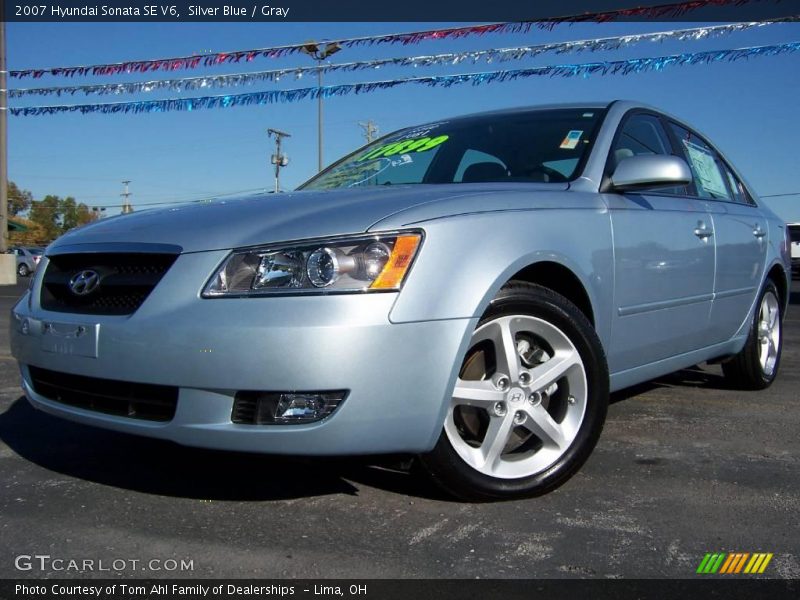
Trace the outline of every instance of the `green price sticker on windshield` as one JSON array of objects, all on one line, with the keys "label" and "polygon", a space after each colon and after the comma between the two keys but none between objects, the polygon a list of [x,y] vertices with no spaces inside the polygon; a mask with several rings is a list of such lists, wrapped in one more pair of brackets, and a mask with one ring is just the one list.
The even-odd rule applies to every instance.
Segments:
[{"label": "green price sticker on windshield", "polygon": [[449,139],[449,135],[442,135],[433,138],[427,137],[391,142],[371,150],[356,160],[360,161],[373,160],[379,158],[387,157],[403,153],[407,153],[414,152],[419,153],[428,151],[440,145]]}]

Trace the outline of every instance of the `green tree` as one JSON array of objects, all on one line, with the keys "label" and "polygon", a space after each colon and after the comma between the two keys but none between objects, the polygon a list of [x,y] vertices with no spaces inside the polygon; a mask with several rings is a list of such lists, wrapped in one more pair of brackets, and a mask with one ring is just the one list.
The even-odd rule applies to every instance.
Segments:
[{"label": "green tree", "polygon": [[77,226],[81,226],[90,223],[94,221],[98,218],[96,213],[92,212],[86,204],[82,203],[78,203],[77,208]]},{"label": "green tree", "polygon": [[92,221],[96,218],[87,205],[83,203],[77,203],[71,196],[59,201],[59,208],[61,225],[61,229],[64,233],[76,227],[84,225]]},{"label": "green tree", "polygon": [[8,200],[8,212],[10,216],[15,216],[27,210],[31,207],[33,199],[30,191],[20,189],[13,181],[9,181],[7,186]]},{"label": "green tree", "polygon": [[61,202],[59,196],[47,195],[42,201],[34,201],[31,206],[29,216],[30,220],[39,225],[44,235],[47,239],[52,241],[62,233],[60,221],[60,207]]},{"label": "green tree", "polygon": [[77,226],[78,224],[78,220],[77,203],[73,197],[69,197],[59,200],[59,209],[62,232],[65,232]]}]

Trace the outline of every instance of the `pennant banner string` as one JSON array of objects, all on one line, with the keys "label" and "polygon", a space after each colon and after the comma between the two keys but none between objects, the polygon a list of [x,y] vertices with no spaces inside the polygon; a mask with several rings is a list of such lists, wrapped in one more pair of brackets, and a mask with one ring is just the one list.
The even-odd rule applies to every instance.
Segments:
[{"label": "pennant banner string", "polygon": [[349,72],[376,69],[388,66],[413,67],[426,67],[449,64],[453,65],[468,61],[474,64],[483,61],[487,63],[519,60],[550,52],[562,54],[569,53],[615,50],[643,42],[683,41],[705,39],[778,23],[793,22],[800,20],[798,15],[770,21],[755,21],[640,34],[633,34],[585,40],[561,42],[518,47],[410,57],[390,58],[324,65],[320,67],[300,67],[256,72],[150,81],[56,87],[21,88],[9,90],[9,98],[19,98],[27,96],[60,96],[81,93],[88,95],[111,95],[145,93],[159,90],[182,91],[230,87],[265,82],[276,82],[286,77],[302,78],[307,73]]},{"label": "pennant banner string", "polygon": [[63,113],[100,114],[117,114],[180,111],[293,102],[304,99],[325,98],[355,94],[360,94],[412,84],[434,87],[448,87],[465,84],[480,85],[497,82],[512,81],[533,76],[588,77],[594,75],[623,75],[652,71],[659,72],[669,67],[727,62],[762,56],[775,56],[800,51],[800,41],[780,44],[690,53],[615,61],[555,65],[521,69],[410,78],[283,90],[275,90],[240,94],[130,102],[72,105],[57,105],[8,108],[9,113],[16,116],[31,116]]},{"label": "pennant banner string", "polygon": [[[558,24],[584,22],[607,22],[623,18],[675,18],[704,7],[734,5],[739,6],[753,2],[780,2],[780,0],[693,0],[660,5],[548,18],[544,20],[496,23],[382,35],[343,38],[321,42],[322,47],[336,45],[344,48],[382,44],[395,44],[410,45],[429,40],[461,38],[492,33],[528,33],[532,28],[551,29]],[[126,73],[160,71],[173,71],[252,61],[258,58],[279,58],[299,53],[310,45],[317,46],[315,42],[206,54],[196,54],[188,56],[79,66],[19,69],[8,71],[11,78],[40,78],[46,75],[71,77],[91,75],[100,76]]]}]

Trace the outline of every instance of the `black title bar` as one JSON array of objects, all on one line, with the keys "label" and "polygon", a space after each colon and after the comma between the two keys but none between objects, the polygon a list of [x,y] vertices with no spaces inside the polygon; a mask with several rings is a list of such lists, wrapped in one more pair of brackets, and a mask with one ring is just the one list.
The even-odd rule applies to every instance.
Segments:
[{"label": "black title bar", "polygon": [[[405,0],[398,2],[366,0],[241,0],[87,0],[2,0],[6,21],[47,22],[68,22],[85,21],[108,22],[366,22],[388,21],[411,22],[474,22],[542,20],[607,11],[628,10],[644,6],[684,5],[684,8],[656,17],[663,21],[690,21],[719,22],[743,20],[762,20],[800,13],[800,0],[698,0],[684,2],[619,0],[490,0]],[[613,20],[652,20],[653,15],[620,15]]]}]

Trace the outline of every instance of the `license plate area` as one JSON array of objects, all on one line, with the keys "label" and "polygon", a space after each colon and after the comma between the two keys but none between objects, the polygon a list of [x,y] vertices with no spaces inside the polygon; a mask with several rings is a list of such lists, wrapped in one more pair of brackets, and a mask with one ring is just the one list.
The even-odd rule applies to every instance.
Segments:
[{"label": "license plate area", "polygon": [[62,323],[50,321],[42,321],[41,347],[43,351],[52,353],[96,358],[98,357],[99,324]]}]

